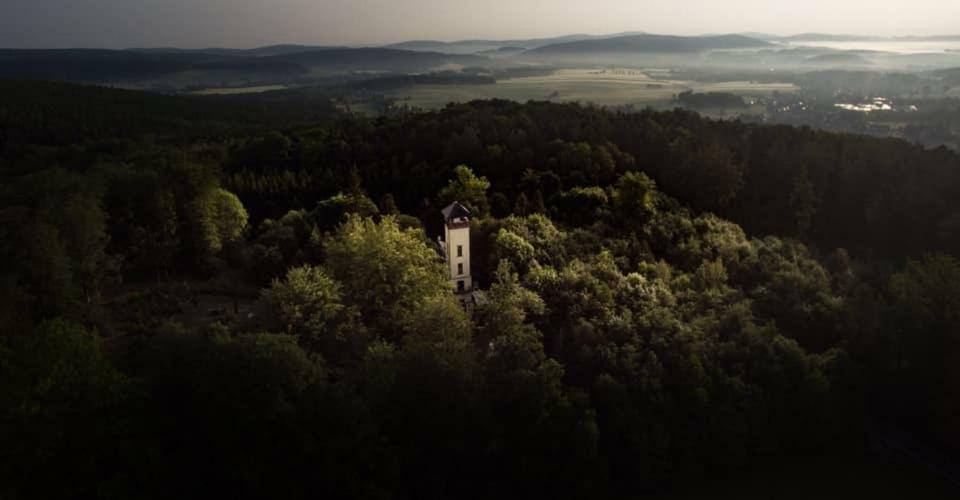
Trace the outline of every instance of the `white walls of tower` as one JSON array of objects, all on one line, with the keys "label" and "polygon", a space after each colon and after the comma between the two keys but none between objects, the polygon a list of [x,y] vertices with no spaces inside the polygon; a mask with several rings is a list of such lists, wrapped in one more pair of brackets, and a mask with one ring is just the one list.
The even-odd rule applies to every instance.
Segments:
[{"label": "white walls of tower", "polygon": [[471,272],[470,239],[470,229],[468,225],[464,226],[446,227],[446,236],[447,262],[450,274],[451,284],[454,291],[470,291],[473,287]]}]

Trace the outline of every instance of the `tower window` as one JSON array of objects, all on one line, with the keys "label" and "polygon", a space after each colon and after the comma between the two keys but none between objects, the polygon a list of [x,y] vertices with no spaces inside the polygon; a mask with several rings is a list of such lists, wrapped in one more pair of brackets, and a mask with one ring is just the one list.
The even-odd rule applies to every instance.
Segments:
[{"label": "tower window", "polygon": [[462,292],[465,291],[465,282],[461,280],[457,282],[457,287],[458,291]]},{"label": "tower window", "polygon": [[463,275],[464,273],[464,268],[463,263],[458,263],[458,275]]},{"label": "tower window", "polygon": [[463,247],[462,245],[458,245],[457,248],[457,257],[462,257],[463,255]]}]

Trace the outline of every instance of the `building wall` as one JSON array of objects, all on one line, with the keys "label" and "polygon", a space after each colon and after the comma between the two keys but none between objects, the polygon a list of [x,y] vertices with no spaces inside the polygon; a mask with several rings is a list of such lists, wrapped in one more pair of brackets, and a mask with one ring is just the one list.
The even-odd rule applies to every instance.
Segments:
[{"label": "building wall", "polygon": [[[464,281],[464,290],[469,291],[473,286],[471,274],[470,245],[470,227],[464,227],[452,228],[446,227],[446,245],[447,261],[451,279],[451,285],[454,291],[458,290],[458,281]],[[458,245],[463,247],[462,256],[458,256],[457,251]],[[459,268],[458,264],[463,264],[463,274],[458,273]]]}]

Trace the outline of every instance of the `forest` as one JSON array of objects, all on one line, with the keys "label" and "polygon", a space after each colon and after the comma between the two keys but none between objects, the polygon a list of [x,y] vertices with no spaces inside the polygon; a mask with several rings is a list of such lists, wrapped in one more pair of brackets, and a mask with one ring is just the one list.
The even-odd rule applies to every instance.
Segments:
[{"label": "forest", "polygon": [[[374,118],[343,114],[313,94],[290,93],[202,98],[165,96],[74,85],[6,81],[0,89],[0,498],[359,498],[382,499],[501,498],[643,498],[735,474],[777,457],[857,456],[892,433],[908,433],[938,456],[957,457],[960,438],[960,155],[945,148],[930,149],[903,141],[705,118],[686,110],[618,112],[572,103],[477,101],[435,111]],[[472,272],[487,300],[465,310],[453,294],[435,243],[442,230],[441,209],[455,200],[471,210]]]}]

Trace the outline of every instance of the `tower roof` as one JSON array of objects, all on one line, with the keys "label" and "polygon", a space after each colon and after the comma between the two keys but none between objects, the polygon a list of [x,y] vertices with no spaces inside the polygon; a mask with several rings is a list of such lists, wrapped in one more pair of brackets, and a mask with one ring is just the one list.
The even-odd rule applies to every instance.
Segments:
[{"label": "tower roof", "polygon": [[443,209],[441,210],[445,221],[450,221],[456,219],[469,218],[470,214],[469,210],[457,201],[455,201]]}]

